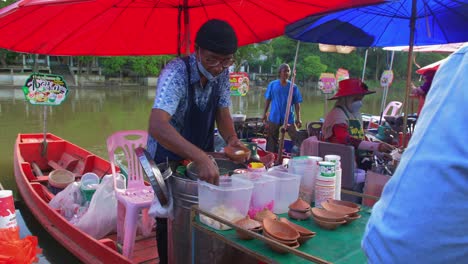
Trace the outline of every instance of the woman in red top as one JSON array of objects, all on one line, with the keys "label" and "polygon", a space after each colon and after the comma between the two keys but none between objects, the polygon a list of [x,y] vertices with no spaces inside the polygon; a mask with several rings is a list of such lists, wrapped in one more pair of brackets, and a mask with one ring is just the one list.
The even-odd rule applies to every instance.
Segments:
[{"label": "woman in red top", "polygon": [[365,95],[375,93],[375,91],[369,91],[367,85],[359,79],[352,78],[340,81],[337,94],[328,100],[337,100],[333,109],[327,115],[323,124],[322,131],[325,141],[341,144],[350,145],[354,147],[356,151],[356,159],[358,167],[362,169],[369,169],[370,162],[365,162],[372,152],[388,153],[392,151],[393,147],[385,143],[371,142],[365,139],[360,110],[362,106],[362,100]]}]

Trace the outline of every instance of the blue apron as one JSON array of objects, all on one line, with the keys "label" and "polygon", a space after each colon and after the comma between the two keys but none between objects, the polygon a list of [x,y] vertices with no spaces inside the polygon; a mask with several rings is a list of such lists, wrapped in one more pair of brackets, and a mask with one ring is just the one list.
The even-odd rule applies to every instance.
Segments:
[{"label": "blue apron", "polygon": [[[188,74],[188,84],[187,89],[188,99],[187,97],[188,105],[185,114],[184,121],[184,125],[180,133],[185,139],[204,151],[207,152],[214,152],[214,134],[215,116],[220,96],[219,95],[217,89],[213,88],[206,105],[205,109],[201,110],[197,105],[195,101],[195,87],[191,83],[191,74],[189,62],[189,57],[185,57],[183,60],[186,66]],[[168,150],[163,146],[157,142],[157,146],[154,161],[158,164],[167,161],[165,160],[174,161],[181,161],[183,158]]]}]

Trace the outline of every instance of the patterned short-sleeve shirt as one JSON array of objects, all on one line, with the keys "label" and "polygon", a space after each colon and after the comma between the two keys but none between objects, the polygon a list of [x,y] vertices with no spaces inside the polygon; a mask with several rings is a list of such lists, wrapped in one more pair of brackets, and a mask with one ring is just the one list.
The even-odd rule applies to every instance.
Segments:
[{"label": "patterned short-sleeve shirt", "polygon": [[[153,109],[160,109],[170,114],[172,118],[170,124],[180,133],[183,126],[186,111],[188,106],[187,81],[188,77],[185,62],[180,58],[176,58],[168,63],[159,76],[156,90],[156,94],[153,106]],[[218,77],[215,80],[209,81],[203,89],[200,84],[200,76],[197,65],[195,54],[191,54],[189,60],[191,78],[190,82],[195,89],[195,103],[203,111],[214,88],[220,96],[218,106],[218,108],[230,107],[230,92],[229,73],[227,69]],[[153,156],[156,151],[156,140],[149,136],[147,148]]]}]

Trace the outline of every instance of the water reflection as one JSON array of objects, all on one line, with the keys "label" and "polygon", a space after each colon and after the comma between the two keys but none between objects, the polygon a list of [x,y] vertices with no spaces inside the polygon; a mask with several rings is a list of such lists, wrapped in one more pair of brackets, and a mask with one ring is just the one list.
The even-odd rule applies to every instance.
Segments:
[{"label": "water reflection", "polygon": [[[105,143],[107,136],[118,130],[137,129],[147,129],[150,110],[152,106],[155,93],[154,87],[145,87],[133,86],[131,87],[96,87],[72,88],[67,99],[62,105],[47,107],[47,125],[46,130],[87,149],[102,157],[107,158]],[[0,135],[0,167],[2,171],[1,182],[8,188],[14,188],[13,165],[13,145],[18,133],[43,133],[43,118],[44,106],[31,105],[25,102],[21,88],[5,87],[0,87],[0,120],[3,131]],[[231,112],[243,112],[248,117],[261,117],[264,110],[264,99],[265,87],[253,87],[245,97],[232,97]],[[319,120],[324,114],[324,96],[314,89],[300,89],[304,100],[302,104],[302,123]],[[378,93],[365,98],[363,111],[376,114],[379,112],[381,94],[379,90]],[[388,101],[403,97],[402,93],[398,94],[390,92]],[[334,103],[329,103],[330,109]]]}]

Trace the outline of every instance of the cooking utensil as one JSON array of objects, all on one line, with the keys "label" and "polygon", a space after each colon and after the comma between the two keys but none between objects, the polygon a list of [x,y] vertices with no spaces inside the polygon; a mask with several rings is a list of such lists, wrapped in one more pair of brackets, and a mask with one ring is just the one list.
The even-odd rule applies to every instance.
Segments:
[{"label": "cooking utensil", "polygon": [[162,165],[161,167],[165,167],[164,173],[162,173],[151,157],[151,156],[143,147],[139,147],[134,150],[144,171],[147,176],[154,191],[158,199],[162,206],[166,206],[169,201],[169,192],[164,180],[170,177],[172,174],[170,167],[167,163]]}]

